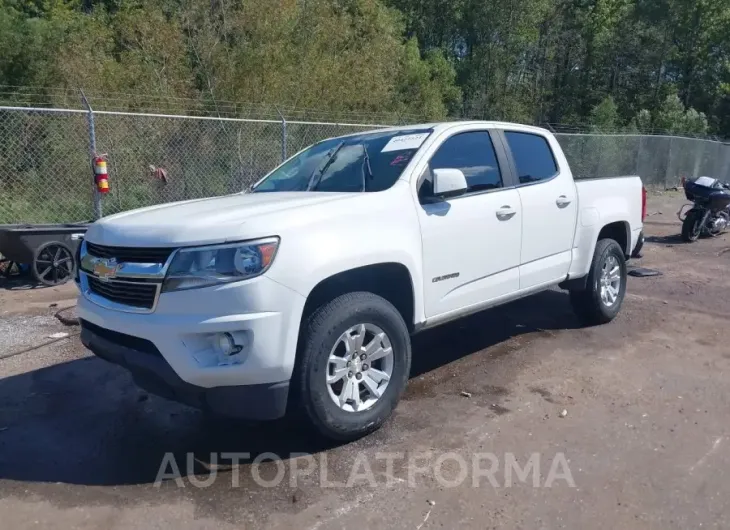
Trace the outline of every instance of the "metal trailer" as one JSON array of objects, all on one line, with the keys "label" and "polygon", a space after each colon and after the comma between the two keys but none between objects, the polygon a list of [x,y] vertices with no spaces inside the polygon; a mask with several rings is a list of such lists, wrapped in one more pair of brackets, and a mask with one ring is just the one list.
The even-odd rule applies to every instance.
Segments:
[{"label": "metal trailer", "polygon": [[44,285],[53,286],[62,284],[74,277],[77,265],[77,252],[89,223],[78,223],[76,224],[22,224],[0,225],[0,262],[5,262],[5,274],[9,276],[14,264],[28,264],[35,280]]}]

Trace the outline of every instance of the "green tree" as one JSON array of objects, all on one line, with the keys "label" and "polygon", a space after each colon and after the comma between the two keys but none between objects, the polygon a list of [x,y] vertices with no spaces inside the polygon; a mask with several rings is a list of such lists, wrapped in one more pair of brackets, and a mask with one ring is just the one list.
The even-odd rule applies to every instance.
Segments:
[{"label": "green tree", "polygon": [[616,104],[611,96],[608,96],[591,110],[590,117],[590,123],[596,131],[615,132],[619,127],[619,120],[618,109]]},{"label": "green tree", "polygon": [[628,126],[628,130],[632,132],[641,133],[650,133],[652,128],[652,119],[651,112],[646,109],[641,109],[631,120]]},{"label": "green tree", "polygon": [[[91,94],[127,94],[97,103],[135,109],[147,105],[150,94],[159,98],[157,105],[249,114],[255,105],[276,105],[316,116],[316,110],[338,113],[374,112],[426,118],[463,117],[504,119],[535,123],[609,123],[616,128],[626,123],[638,130],[669,128],[677,133],[730,135],[730,8],[728,0],[337,0],[0,0],[0,79],[6,99],[13,99],[17,86],[34,86],[32,101],[62,104],[57,88],[83,88]],[[638,118],[644,110],[652,119]]]},{"label": "green tree", "polygon": [[708,133],[708,124],[706,116],[702,113],[692,108],[686,109],[678,95],[674,94],[667,97],[662,105],[657,111],[654,117],[653,122],[654,127],[662,132],[673,134],[693,134],[702,135]]},{"label": "green tree", "polygon": [[399,109],[405,112],[412,112],[425,119],[443,119],[451,112],[458,112],[461,101],[461,91],[455,84],[456,72],[453,66],[439,49],[432,49],[426,52],[424,60],[421,56],[416,39],[412,38],[407,42],[405,52],[403,56],[398,82]]}]

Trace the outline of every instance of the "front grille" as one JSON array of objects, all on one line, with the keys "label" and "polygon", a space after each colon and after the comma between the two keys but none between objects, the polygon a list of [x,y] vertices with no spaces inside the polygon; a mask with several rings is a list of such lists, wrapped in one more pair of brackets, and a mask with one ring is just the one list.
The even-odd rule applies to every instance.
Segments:
[{"label": "front grille", "polygon": [[168,248],[136,247],[124,247],[106,246],[94,244],[87,241],[86,244],[87,253],[95,257],[106,258],[115,258],[117,262],[132,263],[165,263],[174,249]]},{"label": "front grille", "polygon": [[88,274],[87,278],[90,291],[111,301],[129,306],[148,309],[153,308],[159,284],[155,283],[140,281],[102,281]]},{"label": "front grille", "polygon": [[161,354],[155,345],[151,341],[137,337],[110,330],[103,328],[85,320],[81,319],[80,322],[82,328],[87,329],[96,335],[113,343],[141,352],[156,356],[161,356]]}]

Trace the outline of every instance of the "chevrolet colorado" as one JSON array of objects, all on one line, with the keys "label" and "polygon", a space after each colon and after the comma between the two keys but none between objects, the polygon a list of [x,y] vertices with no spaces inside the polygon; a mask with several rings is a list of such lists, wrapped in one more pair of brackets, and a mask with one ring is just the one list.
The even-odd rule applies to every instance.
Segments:
[{"label": "chevrolet colorado", "polygon": [[409,126],[361,133],[322,141],[294,155],[243,193],[150,207],[106,217],[91,225],[79,250],[78,284],[82,342],[97,356],[127,368],[138,385],[155,394],[201,408],[217,416],[262,420],[298,413],[331,439],[350,440],[378,428],[392,413],[406,385],[411,362],[411,334],[478,311],[557,286],[567,289],[577,314],[587,325],[610,322],[620,310],[627,284],[626,261],[640,238],[646,200],[639,176],[575,181],[561,147],[551,133],[539,128],[499,122],[456,122]]}]

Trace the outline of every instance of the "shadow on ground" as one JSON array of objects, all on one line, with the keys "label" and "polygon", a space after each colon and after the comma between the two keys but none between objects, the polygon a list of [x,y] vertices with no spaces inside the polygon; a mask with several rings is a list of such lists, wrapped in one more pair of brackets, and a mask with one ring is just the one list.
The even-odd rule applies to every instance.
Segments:
[{"label": "shadow on ground", "polygon": [[17,274],[13,273],[8,276],[5,275],[4,271],[0,271],[0,289],[16,291],[39,289],[45,289],[50,287],[37,282],[29,273],[25,272]]},{"label": "shadow on ground", "polygon": [[671,235],[659,236],[646,236],[645,241],[650,243],[663,244],[667,245],[668,244],[683,244],[685,243],[682,239],[680,234],[669,234]]},{"label": "shadow on ground", "polygon": [[[155,482],[164,454],[173,453],[184,475],[186,455],[191,452],[202,457],[193,471],[206,473],[205,455],[226,452],[249,452],[252,458],[267,451],[284,457],[297,453],[313,454],[333,448],[333,444],[288,421],[251,425],[228,423],[210,426],[198,411],[149,395],[135,387],[125,370],[94,357],[87,357],[3,379],[0,385],[0,478],[20,481],[99,485],[146,484]],[[486,365],[515,351],[502,344],[512,337],[541,330],[557,330],[579,327],[564,292],[549,291],[502,307],[489,310],[415,336],[413,342],[412,384],[456,360],[480,352]],[[397,421],[387,428],[398,429]]]}]

